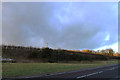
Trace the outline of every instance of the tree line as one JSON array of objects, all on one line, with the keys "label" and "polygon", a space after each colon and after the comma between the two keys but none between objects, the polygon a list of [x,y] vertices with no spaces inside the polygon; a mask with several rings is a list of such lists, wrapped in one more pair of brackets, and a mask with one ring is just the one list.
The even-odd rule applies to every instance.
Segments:
[{"label": "tree line", "polygon": [[[16,59],[26,59],[31,60],[35,61],[33,60],[48,62],[60,62],[75,61],[79,61],[86,60],[90,61],[97,60],[105,60],[113,58],[113,53],[114,51],[111,49],[100,51],[99,52],[99,53],[94,51],[88,50],[89,49],[80,51],[72,50],[56,49],[52,49],[47,47],[43,48],[28,47],[16,46],[12,46],[2,45],[2,53],[3,57],[8,57]],[[112,56],[112,57],[108,57],[108,56]],[[102,55],[101,53],[102,51]],[[116,58],[115,56],[114,58]]]}]

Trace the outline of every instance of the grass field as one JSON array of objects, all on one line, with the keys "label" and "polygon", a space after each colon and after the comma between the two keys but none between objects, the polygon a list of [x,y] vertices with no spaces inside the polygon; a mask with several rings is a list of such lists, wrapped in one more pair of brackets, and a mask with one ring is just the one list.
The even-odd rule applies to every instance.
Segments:
[{"label": "grass field", "polygon": [[53,73],[58,72],[68,71],[75,70],[84,69],[94,67],[107,65],[114,64],[118,63],[117,60],[112,61],[114,60],[110,61],[103,61],[87,62],[79,62],[81,63],[76,62],[72,63],[74,62],[68,63],[2,63],[2,68],[3,74],[2,72],[3,78],[9,77],[13,77],[26,76],[34,75],[45,74]]}]

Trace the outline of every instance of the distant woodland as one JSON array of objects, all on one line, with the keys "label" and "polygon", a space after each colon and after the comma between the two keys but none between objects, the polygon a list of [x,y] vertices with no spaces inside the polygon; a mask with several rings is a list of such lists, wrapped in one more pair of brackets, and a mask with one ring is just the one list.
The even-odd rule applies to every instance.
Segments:
[{"label": "distant woodland", "polygon": [[61,62],[76,61],[85,61],[85,60],[87,61],[102,60],[116,59],[120,59],[120,55],[119,53],[115,53],[112,49],[108,49],[95,51],[86,49],[87,50],[78,51],[80,50],[73,50],[57,49],[52,49],[48,47],[43,48],[29,47],[20,46],[6,45],[2,45],[2,57],[5,58],[11,58],[15,60],[17,62],[47,62],[54,63]]}]

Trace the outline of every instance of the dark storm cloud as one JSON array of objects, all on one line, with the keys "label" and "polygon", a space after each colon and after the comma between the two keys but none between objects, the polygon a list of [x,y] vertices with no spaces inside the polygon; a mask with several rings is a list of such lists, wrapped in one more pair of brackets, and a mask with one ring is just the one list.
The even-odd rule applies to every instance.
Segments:
[{"label": "dark storm cloud", "polygon": [[[59,3],[45,3],[41,2],[37,3],[32,2],[30,3],[3,3],[3,38],[3,43],[6,44],[25,45],[38,46],[43,47],[48,43],[50,47],[54,48],[58,47],[68,49],[85,49],[83,48],[93,49],[106,45],[110,45],[116,42],[117,40],[117,13],[117,3],[94,3],[96,2],[90,3]],[[105,40],[107,36],[110,36],[108,40]]]}]

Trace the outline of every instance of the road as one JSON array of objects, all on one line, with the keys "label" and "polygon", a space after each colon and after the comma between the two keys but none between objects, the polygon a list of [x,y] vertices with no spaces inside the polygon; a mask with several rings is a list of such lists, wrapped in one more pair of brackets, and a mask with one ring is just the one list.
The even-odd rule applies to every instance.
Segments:
[{"label": "road", "polygon": [[80,70],[68,72],[64,72],[53,74],[43,75],[37,76],[33,76],[21,78],[17,78],[5,79],[2,80],[6,80],[19,80],[17,79],[22,80],[49,80],[47,79],[54,80],[58,79],[61,80],[65,80],[63,79],[68,80],[76,80],[74,79],[79,80],[79,79],[84,80],[89,80],[87,79],[94,80],[92,79],[97,80],[119,80],[120,76],[119,72],[120,70],[119,68],[120,64],[119,65],[117,64],[113,65],[111,65],[102,67],[92,68]]}]

